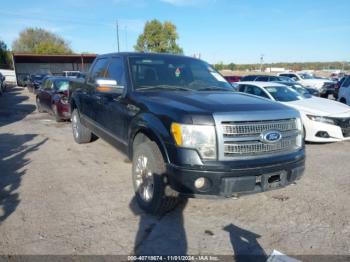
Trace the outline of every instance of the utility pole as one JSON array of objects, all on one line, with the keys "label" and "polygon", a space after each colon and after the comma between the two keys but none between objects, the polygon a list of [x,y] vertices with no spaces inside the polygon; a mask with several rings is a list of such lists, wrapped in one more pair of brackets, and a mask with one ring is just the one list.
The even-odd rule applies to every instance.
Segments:
[{"label": "utility pole", "polygon": [[125,51],[128,51],[128,42],[127,39],[128,41],[127,36],[127,26],[125,26]]},{"label": "utility pole", "polygon": [[264,54],[262,54],[260,58],[260,72],[262,72],[263,65],[264,61]]},{"label": "utility pole", "polygon": [[120,51],[119,36],[119,27],[118,20],[116,20],[116,26],[117,40],[117,49],[119,53]]}]

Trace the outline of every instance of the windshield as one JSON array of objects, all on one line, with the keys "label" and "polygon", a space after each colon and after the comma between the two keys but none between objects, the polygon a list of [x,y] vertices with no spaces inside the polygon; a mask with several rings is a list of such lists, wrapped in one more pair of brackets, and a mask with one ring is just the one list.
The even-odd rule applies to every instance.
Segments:
[{"label": "windshield", "polygon": [[232,86],[217,72],[208,64],[200,60],[178,56],[159,56],[151,57],[147,55],[143,56],[141,55],[136,57],[130,57],[129,62],[131,69],[133,85],[136,90],[142,91],[160,89],[170,91],[233,91]]},{"label": "windshield", "polygon": [[300,74],[300,77],[303,79],[313,79],[315,78],[311,75],[307,74]]},{"label": "windshield", "polygon": [[69,82],[66,80],[57,80],[56,82],[55,80],[55,84],[58,91],[64,91],[68,90],[69,86]]},{"label": "windshield", "polygon": [[301,85],[296,84],[291,86],[290,87],[292,88],[300,94],[305,95],[303,96],[308,97],[310,96],[310,92],[305,88]]},{"label": "windshield", "polygon": [[301,94],[291,88],[290,88],[286,86],[274,86],[270,87],[265,87],[266,91],[268,91],[275,100],[281,102],[287,102],[301,100],[305,98],[304,95]]},{"label": "windshield", "polygon": [[297,82],[292,79],[293,78],[283,76],[280,76],[278,77],[280,81],[285,82],[294,83]]}]

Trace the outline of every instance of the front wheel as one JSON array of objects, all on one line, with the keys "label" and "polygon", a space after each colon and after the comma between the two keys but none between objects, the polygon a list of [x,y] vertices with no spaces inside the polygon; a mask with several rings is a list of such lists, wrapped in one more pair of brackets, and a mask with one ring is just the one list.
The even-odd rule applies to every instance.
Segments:
[{"label": "front wheel", "polygon": [[74,109],[71,117],[72,123],[73,136],[76,143],[80,144],[84,143],[88,143],[91,142],[92,138],[92,134],[90,130],[81,124],[80,119],[79,113],[77,109]]},{"label": "front wheel", "polygon": [[176,207],[179,201],[178,194],[169,187],[166,182],[165,165],[160,151],[156,143],[148,140],[147,141],[135,146],[134,149],[132,164],[132,176],[136,200],[141,208],[148,213],[155,215],[161,215],[171,210]]}]

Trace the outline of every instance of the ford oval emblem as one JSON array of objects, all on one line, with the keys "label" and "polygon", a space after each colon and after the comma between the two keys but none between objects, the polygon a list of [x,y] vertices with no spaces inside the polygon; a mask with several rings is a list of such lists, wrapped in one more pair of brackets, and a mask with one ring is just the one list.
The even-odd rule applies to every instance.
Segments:
[{"label": "ford oval emblem", "polygon": [[282,134],[278,131],[267,131],[261,134],[261,141],[267,143],[274,143],[280,141],[282,137]]}]

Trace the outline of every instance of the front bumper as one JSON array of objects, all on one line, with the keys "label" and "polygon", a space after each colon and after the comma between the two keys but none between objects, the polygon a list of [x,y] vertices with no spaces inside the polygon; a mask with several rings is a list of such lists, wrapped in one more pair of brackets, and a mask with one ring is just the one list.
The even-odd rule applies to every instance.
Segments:
[{"label": "front bumper", "polygon": [[[350,128],[343,128],[337,125],[334,125],[315,121],[303,118],[306,131],[306,135],[305,140],[309,142],[314,142],[323,143],[334,142],[350,140]],[[320,132],[326,132],[328,135],[328,137],[323,137],[319,136]]]},{"label": "front bumper", "polygon": [[[301,178],[304,172],[305,166],[305,158],[304,156],[295,161],[267,166],[258,166],[236,169],[232,169],[229,171],[219,171],[184,168],[170,164],[167,165],[167,170],[168,182],[172,188],[181,194],[188,197],[229,197],[237,195],[262,192],[283,187],[288,185]],[[197,179],[205,177],[208,182],[208,186],[203,190],[198,189],[193,185]]]}]

